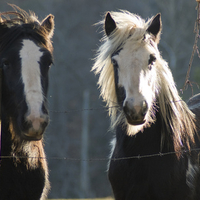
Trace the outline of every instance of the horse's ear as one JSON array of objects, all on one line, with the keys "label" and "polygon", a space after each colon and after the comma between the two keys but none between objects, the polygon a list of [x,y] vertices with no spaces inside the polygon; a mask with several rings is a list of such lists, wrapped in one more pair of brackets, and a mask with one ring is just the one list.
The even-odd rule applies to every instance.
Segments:
[{"label": "horse's ear", "polygon": [[50,14],[44,19],[43,20],[41,24],[41,27],[42,25],[44,29],[45,28],[48,33],[50,38],[52,38],[52,37],[54,33],[54,16],[51,14]]},{"label": "horse's ear", "polygon": [[155,42],[158,43],[159,43],[161,31],[162,29],[161,15],[160,13],[156,15],[153,19],[147,30],[147,32],[151,33],[154,37],[155,35]]},{"label": "horse's ear", "polygon": [[105,26],[104,27],[106,35],[109,36],[116,28],[117,27],[115,22],[113,18],[112,18],[110,13],[109,12],[106,14],[105,21]]}]

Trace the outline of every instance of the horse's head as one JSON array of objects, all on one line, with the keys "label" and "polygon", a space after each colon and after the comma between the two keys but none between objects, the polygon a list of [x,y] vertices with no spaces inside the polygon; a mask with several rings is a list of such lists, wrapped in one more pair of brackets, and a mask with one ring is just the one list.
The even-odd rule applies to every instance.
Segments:
[{"label": "horse's head", "polygon": [[52,63],[52,46],[50,40],[53,34],[54,24],[54,17],[51,15],[47,16],[41,23],[37,20],[35,16],[30,16],[26,13],[11,12],[10,14],[15,16],[16,18],[9,20],[3,18],[3,12],[0,22],[0,66],[2,69],[3,74],[2,103],[2,107],[4,114],[9,122],[9,126],[13,139],[16,137],[28,140],[40,140],[49,120],[46,96],[47,98],[48,80],[48,74],[49,68]]},{"label": "horse's head", "polygon": [[95,74],[99,74],[99,78],[98,83],[100,87],[102,98],[106,103],[109,110],[109,114],[111,118],[111,127],[114,128],[119,125],[126,130],[127,135],[135,135],[146,128],[151,127],[152,123],[158,122],[161,133],[161,147],[167,138],[173,136],[175,149],[181,149],[184,142],[189,146],[194,140],[194,132],[196,131],[194,114],[188,108],[179,95],[170,69],[166,61],[161,56],[157,47],[160,39],[160,35],[162,26],[160,13],[146,22],[140,17],[127,11],[120,12],[110,12],[106,14],[106,18],[99,23],[104,25],[105,35],[102,40],[104,42],[100,47],[93,68]]},{"label": "horse's head", "polygon": [[[114,70],[115,88],[117,99],[119,106],[123,108],[123,112],[127,120],[128,124],[133,125],[139,125],[144,124],[148,116],[153,113],[148,112],[152,105],[155,100],[155,93],[156,87],[155,82],[157,78],[156,67],[156,62],[159,57],[159,52],[157,48],[157,44],[159,40],[161,29],[161,23],[160,14],[158,14],[148,25],[144,31],[144,27],[139,27],[132,25],[132,27],[129,31],[128,37],[115,49],[111,55],[111,62],[113,66]],[[112,18],[110,13],[107,13],[105,21],[105,32],[108,38],[112,40],[117,34],[122,34],[120,28],[113,18]]]}]

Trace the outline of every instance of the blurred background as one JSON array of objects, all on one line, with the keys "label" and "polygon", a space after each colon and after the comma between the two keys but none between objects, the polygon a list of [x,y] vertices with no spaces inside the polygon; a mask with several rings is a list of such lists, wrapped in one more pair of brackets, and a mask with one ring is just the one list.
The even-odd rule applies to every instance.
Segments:
[{"label": "blurred background", "polygon": [[[179,91],[183,88],[191,54],[194,42],[194,25],[197,17],[195,8],[197,4],[195,0],[131,0],[28,0],[0,0],[0,12],[11,10],[7,3],[13,3],[27,11],[34,11],[40,20],[50,13],[55,16],[55,33],[53,38],[54,52],[54,64],[50,71],[50,81],[48,97],[51,122],[45,134],[45,149],[48,160],[50,172],[51,190],[48,198],[90,198],[112,196],[112,192],[107,177],[107,164],[110,151],[110,141],[113,137],[113,133],[109,131],[109,127],[110,121],[104,104],[99,96],[99,92],[96,84],[98,78],[91,71],[96,51],[100,45],[100,40],[103,34],[101,28],[93,25],[102,19],[106,11],[116,11],[123,9],[138,14],[146,19],[158,13],[162,14],[163,29],[159,48],[162,53],[163,58],[167,60],[172,71]],[[190,81],[192,82],[194,94],[199,92],[198,85],[200,82],[200,59],[195,55],[190,76]],[[192,96],[192,88],[188,87],[186,91],[179,93],[185,101]]]}]

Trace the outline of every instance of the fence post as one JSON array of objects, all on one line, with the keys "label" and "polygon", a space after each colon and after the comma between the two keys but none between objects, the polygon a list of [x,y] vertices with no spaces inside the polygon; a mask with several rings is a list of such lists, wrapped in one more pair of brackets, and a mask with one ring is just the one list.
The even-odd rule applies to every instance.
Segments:
[{"label": "fence post", "polygon": [[89,110],[88,112],[89,106],[89,97],[90,95],[89,90],[85,90],[83,94],[83,104],[82,121],[82,125],[81,144],[81,165],[80,176],[81,198],[86,198],[86,194],[87,196],[89,193],[89,185],[90,187],[89,180],[89,175],[88,156],[88,141],[89,123]]}]

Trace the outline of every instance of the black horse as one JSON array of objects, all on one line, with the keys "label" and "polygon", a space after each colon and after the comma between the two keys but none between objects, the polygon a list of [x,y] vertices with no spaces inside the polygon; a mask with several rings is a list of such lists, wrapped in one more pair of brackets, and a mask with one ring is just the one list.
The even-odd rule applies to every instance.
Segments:
[{"label": "black horse", "polygon": [[138,16],[125,11],[107,13],[105,21],[101,22],[104,26],[105,31],[104,42],[100,48],[93,69],[95,73],[100,75],[98,83],[100,87],[102,96],[108,107],[112,122],[111,126],[115,130],[116,136],[112,143],[113,147],[112,149],[108,172],[109,178],[114,194],[116,200],[200,200],[200,175],[198,157],[199,151],[193,150],[199,147],[198,128],[199,110],[199,95],[190,100],[188,104],[191,108],[191,111],[185,102],[179,96],[170,70],[167,63],[163,60],[157,47],[160,39],[160,35],[162,26],[160,13],[146,22]]},{"label": "black horse", "polygon": [[43,146],[43,134],[49,121],[47,106],[48,72],[49,68],[52,63],[52,55],[53,49],[51,39],[53,35],[54,25],[54,15],[49,15],[40,23],[34,13],[29,14],[13,4],[14,11],[0,13],[0,67],[2,70],[2,110],[1,114],[2,120],[1,157],[0,166],[0,200],[42,200],[46,199],[50,186],[48,178],[48,169]]}]

